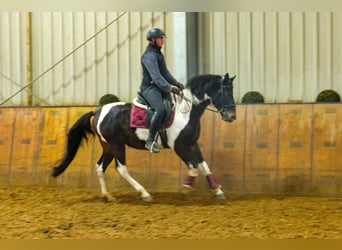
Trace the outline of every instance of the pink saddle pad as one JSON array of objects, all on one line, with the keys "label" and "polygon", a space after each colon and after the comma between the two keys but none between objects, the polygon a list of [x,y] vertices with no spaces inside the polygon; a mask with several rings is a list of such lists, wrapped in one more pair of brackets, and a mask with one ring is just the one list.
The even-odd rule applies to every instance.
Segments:
[{"label": "pink saddle pad", "polygon": [[[135,128],[149,128],[149,125],[147,121],[147,110],[144,108],[137,106],[133,103],[131,107],[130,116],[130,127]],[[168,119],[163,123],[161,128],[164,129],[170,127],[174,119],[175,110],[173,109]]]}]

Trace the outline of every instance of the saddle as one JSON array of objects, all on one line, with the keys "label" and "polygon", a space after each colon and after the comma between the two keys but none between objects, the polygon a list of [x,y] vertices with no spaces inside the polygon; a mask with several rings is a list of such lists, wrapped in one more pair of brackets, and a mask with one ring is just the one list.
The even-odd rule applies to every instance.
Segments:
[{"label": "saddle", "polygon": [[[133,99],[133,100],[130,112],[130,127],[135,128],[149,128],[151,118],[152,118],[154,111],[149,105],[145,99],[138,93],[138,97]],[[166,110],[166,114],[161,126],[161,129],[165,129],[171,126],[172,123],[174,118],[175,113],[175,109],[173,104],[171,100],[167,99],[163,99],[163,103]]]}]

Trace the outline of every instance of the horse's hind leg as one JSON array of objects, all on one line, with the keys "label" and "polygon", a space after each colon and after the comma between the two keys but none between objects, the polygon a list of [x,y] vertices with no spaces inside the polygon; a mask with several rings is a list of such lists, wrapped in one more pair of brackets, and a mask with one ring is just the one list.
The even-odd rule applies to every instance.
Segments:
[{"label": "horse's hind leg", "polygon": [[104,178],[104,173],[107,167],[113,159],[113,157],[111,153],[103,153],[98,161],[96,165],[96,170],[99,180],[102,196],[104,200],[110,202],[115,200],[114,197],[113,197],[108,193],[106,185]]},{"label": "horse's hind leg", "polygon": [[129,173],[126,166],[123,164],[118,160],[116,160],[117,164],[117,170],[124,179],[134,187],[137,191],[141,193],[141,197],[146,201],[150,201],[152,200],[151,196],[140,183],[137,182]]}]

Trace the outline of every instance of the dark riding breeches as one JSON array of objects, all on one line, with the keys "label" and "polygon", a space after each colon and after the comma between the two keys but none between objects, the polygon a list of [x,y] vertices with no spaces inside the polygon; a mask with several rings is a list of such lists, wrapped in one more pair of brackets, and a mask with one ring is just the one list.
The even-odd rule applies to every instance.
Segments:
[{"label": "dark riding breeches", "polygon": [[151,85],[151,86],[147,88],[141,92],[142,95],[149,104],[154,111],[154,113],[151,119],[150,124],[150,132],[148,140],[149,139],[155,140],[156,133],[157,133],[161,126],[161,124],[165,118],[166,112],[166,111],[165,107],[163,103],[163,99],[168,98],[168,94],[164,93],[155,86]]}]

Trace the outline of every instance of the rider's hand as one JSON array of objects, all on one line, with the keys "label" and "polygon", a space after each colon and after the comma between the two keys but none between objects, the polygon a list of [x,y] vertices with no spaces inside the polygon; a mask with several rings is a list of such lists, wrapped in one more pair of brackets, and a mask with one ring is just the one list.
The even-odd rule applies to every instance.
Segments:
[{"label": "rider's hand", "polygon": [[179,88],[175,86],[171,85],[170,88],[170,92],[171,92],[177,95],[180,95],[181,91],[180,88]]},{"label": "rider's hand", "polygon": [[177,82],[176,85],[178,87],[182,90],[185,88],[183,84],[179,82]]}]

